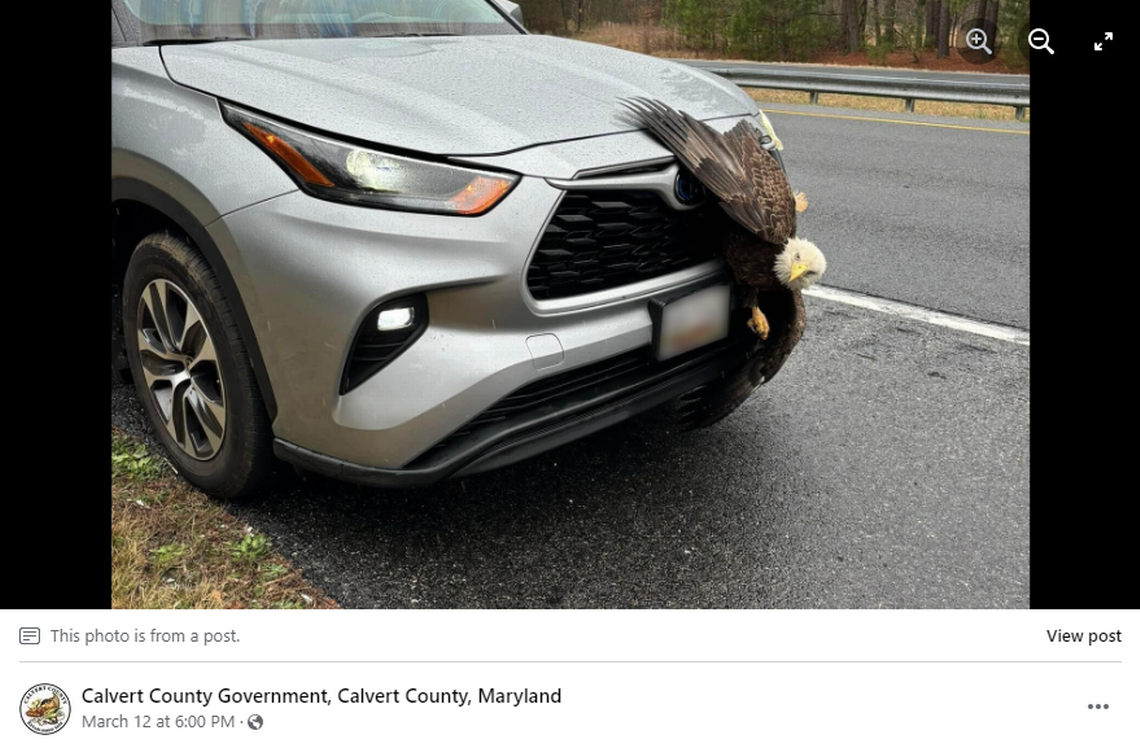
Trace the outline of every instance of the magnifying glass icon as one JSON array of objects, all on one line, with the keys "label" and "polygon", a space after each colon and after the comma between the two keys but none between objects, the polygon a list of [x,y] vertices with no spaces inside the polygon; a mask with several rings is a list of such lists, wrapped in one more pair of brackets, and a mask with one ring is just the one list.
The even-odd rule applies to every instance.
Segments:
[{"label": "magnifying glass icon", "polygon": [[[993,56],[993,52],[988,45],[988,37],[985,31],[976,27],[968,32],[966,38],[968,47],[973,50],[983,50],[988,54]],[[1047,34],[1046,36],[1046,44],[1047,42]],[[1032,33],[1030,38],[1032,39]]]},{"label": "magnifying glass icon", "polygon": [[1050,38],[1048,32],[1042,28],[1032,29],[1028,36],[1028,42],[1030,47],[1035,50],[1047,50],[1052,56],[1054,52],[1049,45]]}]

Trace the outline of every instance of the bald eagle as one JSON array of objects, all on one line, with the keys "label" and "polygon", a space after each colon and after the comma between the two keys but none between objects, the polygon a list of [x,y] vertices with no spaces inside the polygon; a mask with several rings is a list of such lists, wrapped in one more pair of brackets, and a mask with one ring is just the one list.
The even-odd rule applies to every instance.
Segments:
[{"label": "bald eagle", "polygon": [[[758,386],[774,376],[802,334],[805,325],[801,290],[817,282],[826,270],[826,258],[814,243],[796,236],[796,213],[807,208],[807,198],[793,191],[781,164],[763,145],[758,128],[745,118],[724,134],[689,115],[649,98],[622,99],[638,124],[648,129],[719,201],[726,218],[717,244],[743,293],[744,305],[751,309],[747,325],[766,343],[751,350],[743,367],[734,375],[688,395],[688,422],[691,427],[707,426],[731,412]],[[759,308],[761,304],[780,316],[771,318]]]}]

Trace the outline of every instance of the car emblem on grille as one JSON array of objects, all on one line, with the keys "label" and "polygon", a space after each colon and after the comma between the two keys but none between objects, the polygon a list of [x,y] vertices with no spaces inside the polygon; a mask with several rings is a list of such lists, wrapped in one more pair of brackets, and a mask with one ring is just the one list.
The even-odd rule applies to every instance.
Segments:
[{"label": "car emblem on grille", "polygon": [[703,184],[690,172],[682,169],[678,172],[674,186],[674,191],[677,198],[684,205],[691,206],[703,202],[707,196],[707,192]]}]

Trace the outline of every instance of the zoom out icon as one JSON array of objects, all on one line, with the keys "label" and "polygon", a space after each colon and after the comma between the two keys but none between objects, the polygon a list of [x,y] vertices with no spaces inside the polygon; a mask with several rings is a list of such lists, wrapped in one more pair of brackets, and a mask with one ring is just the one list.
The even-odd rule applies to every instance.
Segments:
[{"label": "zoom out icon", "polygon": [[1036,28],[1029,32],[1028,37],[1029,46],[1034,50],[1046,50],[1051,55],[1055,54],[1050,45],[1050,37],[1047,31],[1042,28]]}]

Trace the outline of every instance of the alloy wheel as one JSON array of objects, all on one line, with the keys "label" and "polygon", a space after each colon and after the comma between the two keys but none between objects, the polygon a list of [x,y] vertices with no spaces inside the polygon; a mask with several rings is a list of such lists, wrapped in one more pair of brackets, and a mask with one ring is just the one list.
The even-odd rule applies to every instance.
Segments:
[{"label": "alloy wheel", "polygon": [[184,291],[168,280],[158,279],[149,283],[142,293],[138,308],[138,349],[145,385],[169,435],[186,454],[199,461],[211,460],[220,450],[226,427],[226,398],[214,342],[200,313]]}]

